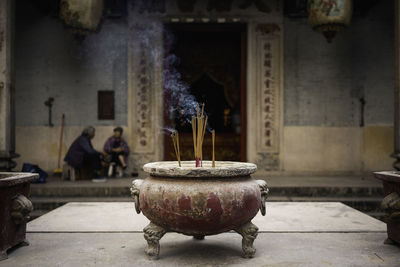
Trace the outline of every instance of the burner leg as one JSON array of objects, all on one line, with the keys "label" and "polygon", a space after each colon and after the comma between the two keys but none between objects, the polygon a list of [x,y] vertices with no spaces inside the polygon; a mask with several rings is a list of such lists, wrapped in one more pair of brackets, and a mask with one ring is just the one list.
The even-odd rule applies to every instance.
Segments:
[{"label": "burner leg", "polygon": [[392,240],[390,238],[386,238],[384,242],[384,244],[389,245],[396,245],[396,243]]},{"label": "burner leg", "polygon": [[258,232],[258,227],[252,223],[249,222],[234,230],[238,233],[243,236],[242,243],[242,256],[245,258],[252,258],[255,254],[256,250],[253,246],[253,243],[257,236]]},{"label": "burner leg", "polygon": [[25,240],[18,244],[20,246],[29,246],[30,245],[29,241],[25,239]]},{"label": "burner leg", "polygon": [[197,240],[204,240],[205,236],[203,235],[194,235],[193,238]]},{"label": "burner leg", "polygon": [[145,250],[145,252],[149,257],[152,261],[158,259],[160,248],[159,240],[160,240],[167,231],[163,228],[151,222],[144,229],[144,238],[147,240],[148,246]]},{"label": "burner leg", "polygon": [[2,251],[0,251],[0,261],[7,259],[8,257],[6,250]]}]

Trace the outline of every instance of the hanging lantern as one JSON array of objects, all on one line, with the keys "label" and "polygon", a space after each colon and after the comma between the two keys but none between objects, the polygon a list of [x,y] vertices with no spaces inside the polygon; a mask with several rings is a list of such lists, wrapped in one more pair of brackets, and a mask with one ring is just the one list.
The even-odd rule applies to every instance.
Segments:
[{"label": "hanging lantern", "polygon": [[336,33],[341,31],[349,25],[351,21],[353,5],[352,0],[308,0],[309,25],[316,31],[323,33],[329,43],[331,42]]},{"label": "hanging lantern", "polygon": [[60,18],[71,31],[76,34],[87,34],[93,32],[97,30],[100,24],[102,18],[104,6],[104,0],[60,0]]}]

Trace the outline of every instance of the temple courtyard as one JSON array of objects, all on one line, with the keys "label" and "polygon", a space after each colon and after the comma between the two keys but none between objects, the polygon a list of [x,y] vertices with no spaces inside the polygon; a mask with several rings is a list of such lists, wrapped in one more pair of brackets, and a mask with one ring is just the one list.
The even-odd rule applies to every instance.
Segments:
[{"label": "temple courtyard", "polygon": [[[0,266],[237,266],[400,266],[400,0],[81,0],[0,0]],[[25,228],[29,246],[24,246]],[[145,171],[142,166],[157,162]],[[227,230],[217,235],[203,236]]]},{"label": "temple courtyard", "polygon": [[387,237],[384,212],[379,208],[383,193],[381,182],[370,176],[329,176],[322,177],[310,176],[302,177],[253,175],[255,179],[267,180],[270,191],[266,206],[266,216],[262,217],[260,213],[251,221],[260,228],[253,246],[258,250],[252,259],[241,258],[241,236],[234,232],[230,232],[212,236],[206,236],[204,240],[197,240],[192,237],[174,233],[168,233],[160,240],[161,250],[159,259],[155,261],[149,259],[145,253],[146,241],[143,237],[143,229],[150,221],[141,214],[136,214],[134,204],[129,191],[133,179],[146,177],[112,178],[103,183],[94,183],[90,181],[65,181],[58,177],[51,177],[46,184],[32,184],[31,189],[31,199],[35,208],[32,214],[33,220],[27,224],[27,239],[31,245],[16,248],[9,251],[8,259],[0,262],[0,266],[208,266],[349,266],[399,266],[400,246],[383,244]]},{"label": "temple courtyard", "polygon": [[386,227],[384,223],[338,202],[327,203],[281,202],[267,203],[267,216],[263,217],[259,214],[252,220],[259,228],[259,233],[254,245],[257,251],[253,259],[241,258],[241,237],[236,233],[230,232],[213,236],[207,236],[202,240],[174,233],[167,233],[161,240],[160,258],[156,261],[149,260],[144,252],[146,242],[141,231],[149,222],[143,215],[135,213],[133,203],[117,202],[112,203],[96,202],[75,202],[70,203],[28,223],[27,237],[31,245],[19,248],[12,252],[6,261],[0,262],[0,266],[209,266],[399,266],[400,247],[382,244],[386,237]]}]

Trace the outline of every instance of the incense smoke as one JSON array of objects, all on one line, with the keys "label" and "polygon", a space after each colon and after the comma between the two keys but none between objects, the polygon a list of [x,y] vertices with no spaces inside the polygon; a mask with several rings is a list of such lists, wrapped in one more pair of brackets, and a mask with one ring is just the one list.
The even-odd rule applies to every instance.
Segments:
[{"label": "incense smoke", "polygon": [[[134,44],[142,44],[147,50],[148,61],[154,64],[163,64],[161,65],[153,65],[153,66],[162,70],[162,80],[163,94],[164,104],[164,112],[168,117],[171,124],[158,127],[165,134],[171,134],[175,129],[174,121],[177,114],[186,124],[191,125],[191,117],[196,115],[197,104],[201,107],[202,103],[198,103],[195,96],[190,93],[190,85],[186,83],[182,80],[182,76],[178,69],[180,62],[179,58],[172,52],[170,48],[173,47],[175,41],[174,34],[161,26],[150,21],[145,27],[138,26],[133,24],[135,35],[131,37],[135,38]],[[154,36],[159,36],[161,32],[164,36],[164,50],[154,47],[155,41]],[[150,71],[148,74],[150,80],[157,81],[157,79],[153,79],[154,72]],[[133,44],[132,49],[137,51],[139,47]],[[210,130],[209,124],[206,130]],[[158,83],[153,86],[160,86]],[[204,110],[204,114],[206,117],[206,113]]]},{"label": "incense smoke", "polygon": [[[163,81],[164,93],[169,99],[165,100],[170,102],[165,105],[166,109],[168,107],[167,113],[170,119],[174,119],[174,112],[178,112],[183,119],[184,119],[186,123],[191,124],[191,120],[192,116],[197,116],[197,105],[201,108],[202,104],[197,101],[195,97],[190,92],[190,85],[182,81],[182,77],[177,68],[180,63],[179,58],[169,50],[164,53],[168,55],[164,57]],[[172,33],[168,31],[166,40],[168,48],[172,47],[174,42],[174,37]],[[212,131],[208,123],[206,127],[208,131]],[[204,111],[204,116],[207,116],[205,109]]]},{"label": "incense smoke", "polygon": [[196,116],[196,109],[199,104],[194,96],[190,94],[190,86],[181,80],[181,74],[177,70],[175,66],[179,61],[175,55],[168,55],[165,59],[165,64],[170,67],[163,70],[163,78],[164,90],[165,94],[169,96],[170,100],[168,113],[172,115],[175,110],[183,111],[183,115],[186,120],[190,122],[192,116]]}]

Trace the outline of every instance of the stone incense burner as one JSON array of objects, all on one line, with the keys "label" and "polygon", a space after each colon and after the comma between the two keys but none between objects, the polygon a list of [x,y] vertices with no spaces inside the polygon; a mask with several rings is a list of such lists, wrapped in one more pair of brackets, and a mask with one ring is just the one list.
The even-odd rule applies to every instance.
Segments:
[{"label": "stone incense burner", "polygon": [[137,214],[141,212],[151,221],[144,229],[144,236],[148,243],[145,253],[152,259],[158,258],[160,248],[159,241],[166,232],[175,232],[192,236],[197,239],[203,239],[207,235],[213,235],[233,230],[243,236],[242,244],[243,257],[248,258],[253,257],[256,251],[253,244],[259,230],[251,221],[259,211],[265,216],[265,203],[268,192],[267,183],[262,180],[254,180],[250,175],[257,170],[256,164],[236,162],[216,162],[216,166],[213,168],[210,161],[203,161],[203,167],[195,168],[195,161],[182,161],[182,167],[178,167],[178,162],[165,161],[145,164],[143,169],[151,175],[144,180],[138,179],[133,181],[131,192],[134,200]]}]

